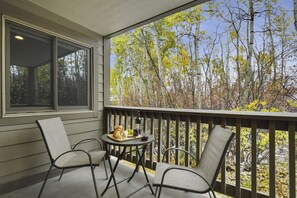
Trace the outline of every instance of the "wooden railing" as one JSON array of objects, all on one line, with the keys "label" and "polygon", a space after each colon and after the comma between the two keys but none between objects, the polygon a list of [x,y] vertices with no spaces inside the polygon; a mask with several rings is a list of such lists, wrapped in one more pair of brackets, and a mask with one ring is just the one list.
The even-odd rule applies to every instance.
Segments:
[{"label": "wooden railing", "polygon": [[[296,113],[237,112],[227,111],[199,110],[179,109],[149,108],[134,107],[105,106],[106,131],[110,131],[115,125],[122,125],[125,129],[138,127],[134,121],[138,115],[143,119],[140,128],[143,132],[149,133],[155,135],[155,140],[147,153],[145,164],[147,168],[155,169],[155,163],[162,161],[162,151],[169,147],[182,147],[196,156],[198,163],[209,130],[215,125],[221,125],[234,131],[236,135],[229,149],[235,156],[233,156],[235,167],[234,173],[235,177],[231,183],[227,181],[228,171],[226,171],[229,165],[224,162],[220,173],[220,177],[216,183],[215,191],[234,197],[276,197],[276,149],[277,145],[276,138],[276,133],[281,133],[287,135],[287,141],[288,149],[283,151],[284,155],[288,156],[288,178],[287,193],[290,198],[296,198],[296,147],[295,142],[297,126],[297,117]],[[257,165],[257,160],[258,144],[257,140],[260,130],[265,131],[269,138],[268,159],[266,163],[269,164],[269,191],[264,193],[258,190],[258,185],[257,176],[260,172]],[[250,188],[243,187],[241,183],[242,165],[241,167],[243,143],[249,145],[251,156],[251,165]],[[189,166],[192,162],[188,155],[184,156],[177,151],[176,153],[168,153],[164,156],[167,162]],[[127,160],[135,163],[136,157],[131,151],[126,157]],[[117,155],[121,149],[116,147],[109,150],[113,155]],[[249,140],[244,139],[248,133]]]}]

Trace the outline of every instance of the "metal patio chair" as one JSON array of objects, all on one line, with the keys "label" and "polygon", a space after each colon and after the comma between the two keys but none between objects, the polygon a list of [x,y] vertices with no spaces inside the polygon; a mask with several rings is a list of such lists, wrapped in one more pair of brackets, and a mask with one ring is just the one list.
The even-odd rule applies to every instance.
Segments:
[{"label": "metal patio chair", "polygon": [[[210,192],[212,192],[213,196],[216,197],[213,188],[218,174],[229,145],[235,134],[231,131],[223,128],[220,126],[215,126],[212,130],[205,147],[200,160],[197,165],[193,168],[184,167],[165,163],[157,163],[155,176],[153,186],[156,186],[156,190],[155,197],[159,189],[158,198],[161,194],[162,188],[169,188],[188,192],[199,193],[208,193],[211,198]],[[165,156],[165,153],[171,150],[179,150],[185,152],[195,159],[193,155],[185,150],[178,148],[170,148],[165,151],[163,156]]]},{"label": "metal patio chair", "polygon": [[[95,177],[94,170],[96,166],[99,166],[100,161],[103,161],[106,177],[108,178],[105,162],[105,157],[106,151],[102,151],[103,147],[102,143],[99,139],[95,138],[91,138],[85,139],[81,141],[76,144],[71,148],[64,126],[60,118],[56,116],[56,118],[45,119],[36,121],[41,131],[42,135],[44,141],[50,158],[51,164],[44,181],[41,189],[38,196],[40,198],[44,188],[51,170],[54,167],[58,169],[63,169],[59,179],[60,180],[62,176],[65,169],[72,168],[76,168],[90,166],[93,181],[97,198],[98,198],[98,192]],[[91,141],[97,141],[102,150],[95,150],[90,152],[80,149],[76,149],[77,146],[82,143],[88,142]]]}]

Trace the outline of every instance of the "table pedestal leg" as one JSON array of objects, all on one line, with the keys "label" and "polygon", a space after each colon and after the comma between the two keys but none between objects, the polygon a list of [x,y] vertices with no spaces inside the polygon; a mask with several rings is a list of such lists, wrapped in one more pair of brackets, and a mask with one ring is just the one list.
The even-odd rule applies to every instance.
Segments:
[{"label": "table pedestal leg", "polygon": [[[146,145],[142,148],[142,152],[141,155],[138,149],[136,149],[137,154],[139,157],[138,163],[137,164],[132,175],[131,176],[128,181],[129,182],[131,181],[135,174],[138,169],[139,165],[141,165],[146,179],[147,183],[143,188],[147,186],[149,186],[150,189],[153,195],[154,195],[154,192],[150,184],[145,168],[142,161],[145,153],[147,149],[147,145]],[[137,192],[139,191],[134,192],[133,194]]]},{"label": "table pedestal leg", "polygon": [[114,175],[115,172],[119,162],[123,157],[125,153],[126,149],[126,146],[124,146],[124,148],[122,152],[118,158],[115,164],[114,168],[112,168],[112,165],[110,160],[110,156],[109,152],[107,152],[108,154],[108,160],[111,172],[111,177],[110,177],[106,187],[102,193],[101,194],[102,197],[108,189],[109,189],[111,181],[113,178],[115,189],[116,187],[116,190],[118,198],[120,197],[119,192],[118,190],[116,181]]}]

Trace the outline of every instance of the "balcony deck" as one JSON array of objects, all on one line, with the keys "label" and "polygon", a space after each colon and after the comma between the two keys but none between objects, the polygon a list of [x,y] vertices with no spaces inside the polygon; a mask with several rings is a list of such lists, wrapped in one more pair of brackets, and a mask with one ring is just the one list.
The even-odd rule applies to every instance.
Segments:
[{"label": "balcony deck", "polygon": [[[69,172],[64,175],[60,182],[58,181],[58,177],[56,177],[49,179],[46,185],[43,193],[41,198],[50,198],[54,197],[57,198],[61,197],[84,198],[91,198],[95,197],[95,193],[93,183],[91,177],[91,173],[89,168],[81,168],[74,171]],[[130,183],[126,182],[118,186],[123,198],[130,194],[136,189],[140,188],[145,181],[142,171],[138,172]],[[6,198],[14,198],[33,197],[37,197],[38,194],[41,187],[42,183],[39,183],[7,194],[0,196]],[[197,194],[189,193],[185,193],[180,191],[172,190],[168,190],[164,189],[162,192],[162,198],[187,197],[185,198],[204,197],[208,197],[208,195],[197,196]],[[104,177],[105,175],[103,165],[95,169],[96,180],[98,188],[98,192],[101,194],[107,183]],[[133,168],[121,162],[117,170],[116,175],[116,179],[119,181],[126,178],[130,176],[133,170]],[[131,197],[135,197],[150,198],[154,197],[151,193],[148,187],[131,196]],[[110,198],[118,197],[117,196],[114,188],[110,188],[103,197]],[[148,174],[150,181],[153,181],[153,174]]]}]

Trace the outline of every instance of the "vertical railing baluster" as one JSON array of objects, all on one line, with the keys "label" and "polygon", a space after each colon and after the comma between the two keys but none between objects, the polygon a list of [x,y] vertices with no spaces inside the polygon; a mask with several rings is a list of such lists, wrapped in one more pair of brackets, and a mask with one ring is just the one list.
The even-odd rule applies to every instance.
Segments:
[{"label": "vertical railing baluster", "polygon": [[[131,113],[130,118],[131,118],[130,123],[131,128],[133,131],[134,127],[134,112],[133,111],[129,112]],[[132,148],[130,145],[130,147],[129,156],[130,154],[129,159],[132,163],[133,161],[133,155]]]},{"label": "vertical railing baluster", "polygon": [[208,135],[210,135],[212,131],[213,127],[213,117],[209,117],[208,120],[209,118],[208,123]]},{"label": "vertical railing baluster", "polygon": [[295,122],[291,121],[288,123],[289,143],[289,197],[291,198],[295,198],[296,196],[296,173],[295,160],[296,155],[295,150],[296,149],[295,144],[295,133],[296,129],[295,126]]},{"label": "vertical railing baluster", "polygon": [[[121,111],[120,109],[119,114],[118,124],[122,126],[122,118],[123,114],[122,113],[122,109]],[[120,146],[116,146],[116,150],[117,156],[119,156],[121,152],[121,147]],[[124,126],[123,129],[124,130],[125,130]]]},{"label": "vertical railing baluster", "polygon": [[[117,119],[117,114],[115,109],[113,112],[113,131],[117,125],[117,121],[116,123]],[[111,146],[112,148],[112,155],[116,156],[116,147],[115,146]]]},{"label": "vertical railing baluster", "polygon": [[[169,114],[167,118],[167,122],[166,137],[166,149],[170,147],[170,124],[171,126],[170,122],[171,122],[170,116]],[[170,161],[170,151],[166,153],[166,162],[169,163]]]},{"label": "vertical railing baluster", "polygon": [[128,129],[128,114],[125,110],[124,115],[124,128],[127,129]]},{"label": "vertical railing baluster", "polygon": [[240,142],[241,136],[241,119],[237,118],[239,119],[236,119],[236,197],[239,198],[241,197],[241,164],[241,140]]},{"label": "vertical railing baluster", "polygon": [[119,111],[119,123],[118,121],[119,125],[122,125],[122,111]]},{"label": "vertical railing baluster", "polygon": [[197,119],[196,124],[196,163],[197,165],[199,161],[201,156],[201,125],[202,127],[201,122],[201,118],[200,115]]},{"label": "vertical railing baluster", "polygon": [[116,127],[117,114],[115,109],[113,112],[114,117],[113,124],[113,130],[115,126]]},{"label": "vertical railing baluster", "polygon": [[[190,152],[190,118],[188,115],[186,118],[186,124],[185,139],[185,150],[189,152]],[[187,154],[185,154],[185,166],[189,167],[187,166],[189,166],[190,156]]]},{"label": "vertical railing baluster", "polygon": [[251,143],[252,161],[252,172],[251,174],[252,184],[251,188],[252,192],[252,198],[256,198],[257,196],[257,169],[256,171],[257,165],[257,120],[252,120],[251,137],[252,142]]},{"label": "vertical railing baluster", "polygon": [[275,145],[275,122],[274,120],[270,120],[269,123],[269,196],[271,197],[275,197]]},{"label": "vertical railing baluster", "polygon": [[162,144],[162,114],[159,114],[158,123],[158,154],[157,159],[159,163],[161,160],[161,156],[162,152],[161,154]]},{"label": "vertical railing baluster", "polygon": [[[111,127],[112,123],[112,113],[110,109],[108,112],[108,129],[107,133],[110,133],[108,132],[112,131],[112,125]],[[108,146],[107,144],[107,151],[110,155],[111,153],[111,146]]]},{"label": "vertical railing baluster", "polygon": [[[153,150],[155,142],[156,141],[153,141],[150,146],[150,158],[149,163],[150,161],[150,168],[153,169],[154,167],[153,168],[154,156]],[[151,118],[150,133],[152,135],[154,135],[154,116],[153,112]]]},{"label": "vertical railing baluster", "polygon": [[[175,140],[175,145],[178,149],[180,145],[180,117],[181,116],[177,115],[176,122],[176,129],[175,133],[176,131],[175,137],[176,135]],[[177,150],[176,149],[175,156],[175,164],[178,165],[179,165],[180,159],[180,152]]]},{"label": "vertical railing baluster", "polygon": [[[123,112],[124,116],[124,128],[125,130],[128,129],[128,115],[127,111],[125,111]],[[124,159],[127,159],[127,154],[125,154],[124,157]]]},{"label": "vertical railing baluster", "polygon": [[[221,192],[224,194],[226,194],[226,159],[224,158],[222,163],[221,172]],[[224,118],[222,118],[222,120],[221,124],[223,128],[226,128],[226,119]]]},{"label": "vertical railing baluster", "polygon": [[110,109],[108,112],[108,128],[107,132],[113,131],[112,130],[112,113]]},{"label": "vertical railing baluster", "polygon": [[144,113],[143,120],[143,133],[146,133],[147,131],[147,113]]},{"label": "vertical railing baluster", "polygon": [[[144,112],[143,119],[143,133],[144,135],[147,131],[147,116],[146,112]],[[143,162],[146,167],[146,163],[148,161],[146,160],[147,156],[147,152],[144,153]]]}]

